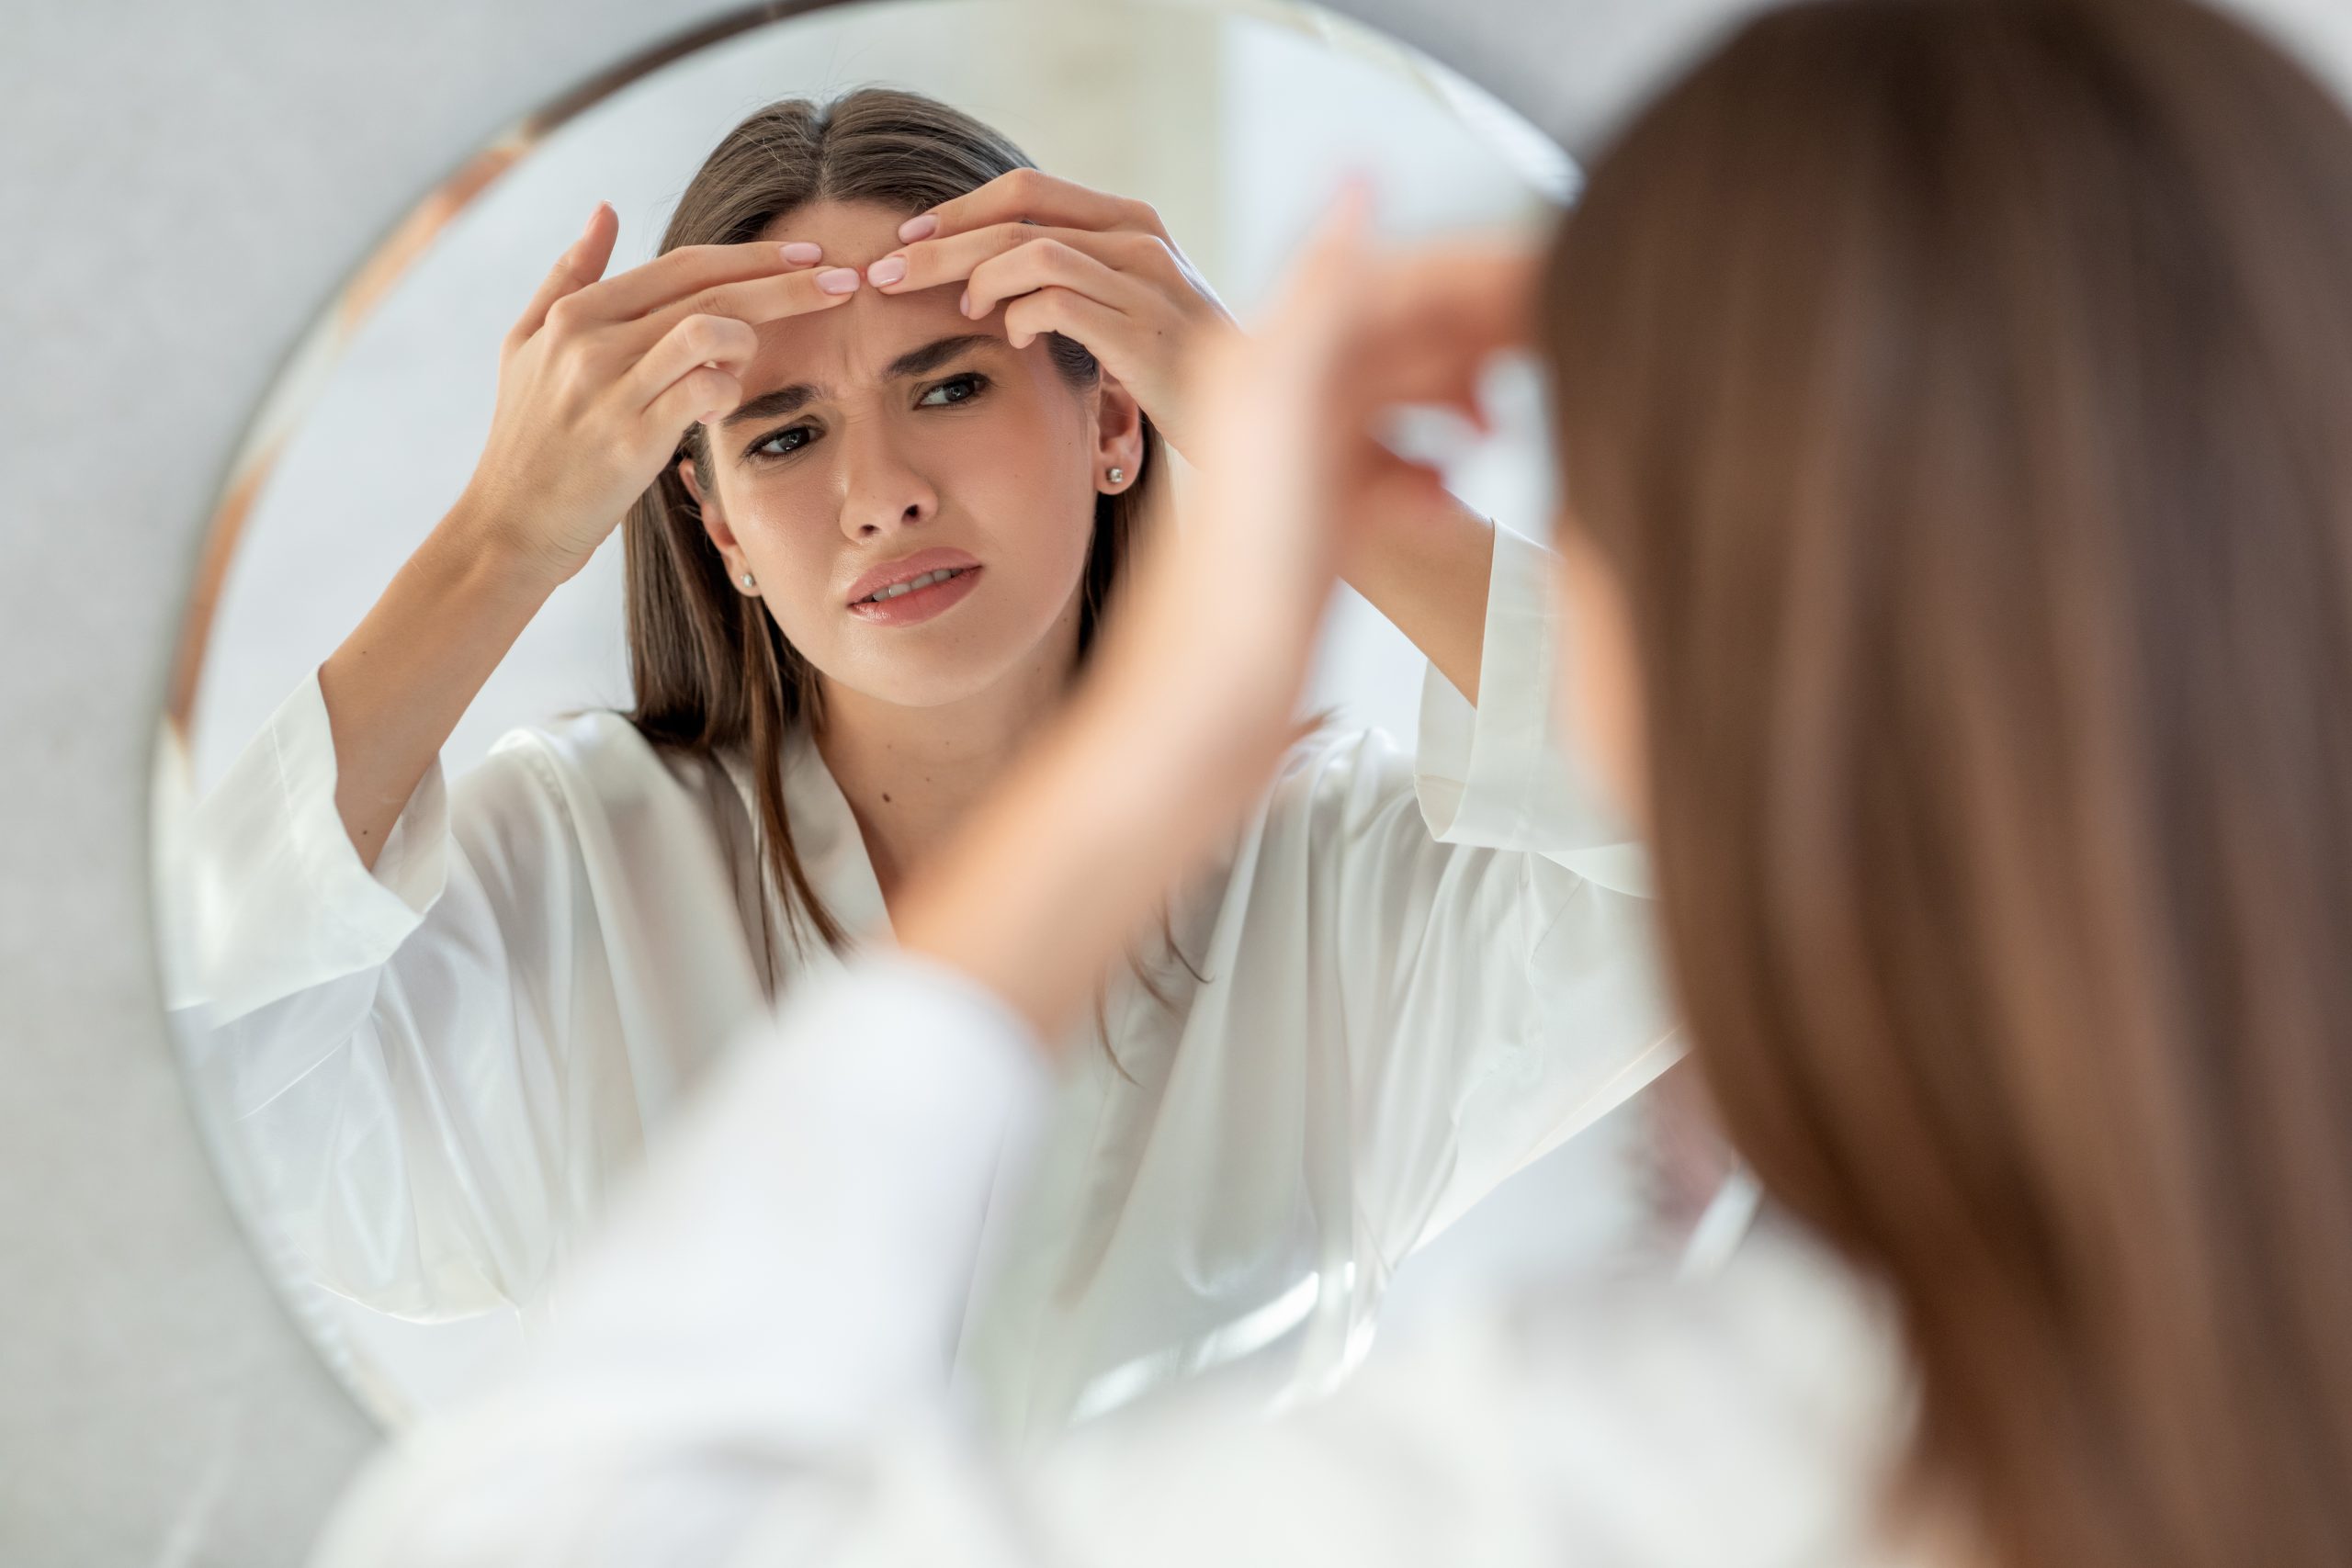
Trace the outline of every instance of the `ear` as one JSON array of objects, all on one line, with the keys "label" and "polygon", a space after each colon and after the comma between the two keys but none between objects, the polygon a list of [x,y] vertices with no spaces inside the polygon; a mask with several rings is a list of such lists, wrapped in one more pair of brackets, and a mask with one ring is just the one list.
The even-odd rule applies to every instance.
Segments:
[{"label": "ear", "polygon": [[685,489],[697,503],[705,531],[725,559],[730,580],[739,577],[745,569],[738,543],[717,496],[705,493],[698,480],[691,456],[678,459],[676,470]]},{"label": "ear", "polygon": [[1621,819],[1647,840],[1645,721],[1629,606],[1621,580],[1598,547],[1573,520],[1564,513],[1555,520],[1553,587],[1555,624],[1562,628],[1554,700],[1562,732],[1575,738],[1589,772]]},{"label": "ear", "polygon": [[[1091,456],[1098,490],[1123,491],[1132,486],[1139,475],[1144,456],[1143,411],[1132,394],[1106,368],[1102,371],[1095,401],[1095,439]],[[1114,467],[1123,469],[1125,479],[1114,484],[1107,479],[1108,470]]]}]

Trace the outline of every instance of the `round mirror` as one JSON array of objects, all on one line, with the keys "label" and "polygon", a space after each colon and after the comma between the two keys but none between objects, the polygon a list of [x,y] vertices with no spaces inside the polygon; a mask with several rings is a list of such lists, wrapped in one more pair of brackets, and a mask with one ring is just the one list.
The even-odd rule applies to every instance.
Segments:
[{"label": "round mirror", "polygon": [[[926,710],[950,758],[988,635],[943,632],[905,665],[812,621],[791,563],[913,520],[1069,513],[1078,533],[944,549],[831,608],[866,625],[947,626],[995,597],[1013,625],[1030,576],[1058,592],[1037,625],[1083,647],[1104,539],[1145,526],[1183,468],[1181,434],[1082,338],[1012,308],[1034,276],[950,333],[975,267],[899,297],[864,276],[837,332],[820,302],[761,321],[734,415],[688,429],[641,498],[581,514],[603,537],[522,590],[483,509],[534,501],[489,471],[522,341],[548,329],[545,280],[580,238],[607,224],[605,279],[657,279],[600,324],[608,336],[710,297],[649,265],[672,245],[820,244],[807,275],[866,265],[937,189],[991,190],[1019,163],[1042,171],[1041,227],[1099,230],[1192,321],[1248,321],[1344,173],[1370,175],[1381,229],[1397,237],[1535,226],[1575,189],[1570,159],[1497,101],[1430,59],[1306,5],[891,0],[751,15],[653,52],[514,128],[426,197],[331,301],[254,423],[220,505],[170,699],[158,785],[158,935],[187,1073],[224,1179],[302,1323],[367,1408],[391,1424],[490,1379],[556,1311],[560,1265],[729,1034],[800,973],[884,926],[896,844],[848,774],[862,764],[808,738],[865,703]],[[1634,981],[1610,1003],[1645,1052],[1615,1089],[1543,1121],[1521,1116],[1484,1185],[1532,1167],[1388,1286],[1385,1251],[1340,1261],[1309,1187],[1257,1211],[1231,1194],[1229,1164],[1157,1194],[1180,1089],[1166,990],[1216,985],[1219,963],[1178,900],[1159,950],[1113,981],[1035,1186],[990,1197],[994,1259],[956,1359],[1014,1427],[1057,1427],[1175,1378],[1246,1364],[1283,1383],[1328,1382],[1360,1358],[1374,1303],[1397,1315],[1464,1271],[1609,1256],[1656,1241],[1651,1171],[1641,1127],[1601,1115],[1668,1060],[1654,998]],[[1441,461],[1460,503],[1520,536],[1542,536],[1551,503],[1539,386],[1508,365],[1486,387],[1490,431],[1436,417],[1394,433]],[[1416,647],[1363,598],[1341,595],[1311,694],[1324,723],[1412,739],[1449,700]],[[548,491],[626,466],[616,438],[530,470]],[[751,625],[773,669],[728,674],[714,695],[711,647]],[[1074,502],[1050,475],[1076,441],[1113,453]],[[1594,852],[1594,896],[1638,905],[1637,873]],[[1456,1193],[1413,1220],[1412,1250],[1462,1207]],[[743,519],[776,522],[762,554]]]}]

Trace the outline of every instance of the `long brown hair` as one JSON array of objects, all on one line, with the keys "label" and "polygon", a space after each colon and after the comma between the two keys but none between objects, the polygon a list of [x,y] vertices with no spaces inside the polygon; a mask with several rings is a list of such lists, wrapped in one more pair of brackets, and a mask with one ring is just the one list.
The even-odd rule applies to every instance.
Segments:
[{"label": "long brown hair", "polygon": [[[654,744],[707,759],[735,749],[749,759],[760,816],[756,834],[763,879],[786,911],[794,941],[841,948],[849,936],[812,886],[796,851],[784,796],[783,748],[795,725],[821,723],[820,688],[815,670],[784,636],[762,600],[736,590],[673,460],[624,520],[627,624],[636,706],[627,716]],[[904,91],[870,86],[827,103],[795,98],[768,105],[731,130],[684,189],[660,247],[747,243],[805,205],[819,201],[874,203],[911,216],[1032,163],[1016,145],[983,123],[939,101]],[[1145,417],[1143,456],[1134,485],[1097,498],[1083,583],[1080,646],[1082,658],[1117,581],[1158,468],[1160,437]],[[1076,340],[1048,333],[1044,340],[1062,377],[1080,392],[1100,382],[1099,362]],[[676,457],[692,457],[706,494],[715,488],[706,432],[698,423],[682,432]],[[775,985],[775,938],[760,898],[760,954],[770,988]]]},{"label": "long brown hair", "polygon": [[1573,525],[1595,541],[1626,589],[1646,711],[1647,795],[1670,976],[1725,1126],[1772,1191],[1893,1288],[1921,1384],[1914,1496],[1956,1510],[2007,1568],[2209,1568],[2352,1562],[2352,126],[2337,101],[2278,50],[2189,0],[1826,0],[1765,14],[1661,96],[1618,137],[1555,237],[1539,310]]}]

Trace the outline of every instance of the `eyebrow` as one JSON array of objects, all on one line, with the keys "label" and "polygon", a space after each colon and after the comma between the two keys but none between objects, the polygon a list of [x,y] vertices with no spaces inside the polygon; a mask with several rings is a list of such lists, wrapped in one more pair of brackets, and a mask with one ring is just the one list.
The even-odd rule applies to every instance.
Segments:
[{"label": "eyebrow", "polygon": [[[990,333],[967,333],[939,338],[899,355],[885,367],[881,378],[887,380],[926,374],[977,346],[1003,342]],[[744,403],[721,422],[722,429],[793,413],[820,395],[820,389],[812,383],[797,382],[775,389]]]}]

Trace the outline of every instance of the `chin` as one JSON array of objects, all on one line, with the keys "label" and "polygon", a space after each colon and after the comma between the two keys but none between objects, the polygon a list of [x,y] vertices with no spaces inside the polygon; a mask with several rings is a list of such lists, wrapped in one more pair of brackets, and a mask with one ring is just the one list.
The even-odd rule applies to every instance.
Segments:
[{"label": "chin", "polygon": [[914,629],[888,633],[888,640],[860,638],[867,646],[842,649],[838,661],[818,666],[829,681],[876,701],[910,708],[943,707],[979,695],[1000,683],[1020,664],[1035,641],[1016,641],[1009,646],[976,647],[972,637],[926,637]]}]

